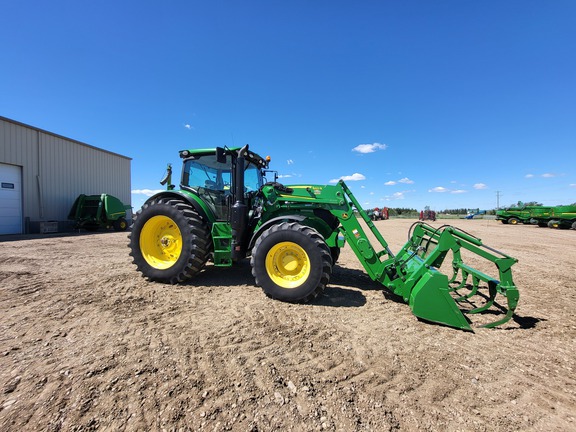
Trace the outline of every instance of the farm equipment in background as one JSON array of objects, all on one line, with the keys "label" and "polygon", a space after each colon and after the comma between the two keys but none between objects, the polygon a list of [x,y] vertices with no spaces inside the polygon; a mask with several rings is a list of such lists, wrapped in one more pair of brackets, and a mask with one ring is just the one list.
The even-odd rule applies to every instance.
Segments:
[{"label": "farm equipment in background", "polygon": [[529,223],[536,225],[539,227],[547,227],[551,219],[552,213],[552,207],[546,206],[535,206],[530,208],[529,213],[530,218]]},{"label": "farm equipment in background", "polygon": [[436,212],[432,210],[427,206],[426,205],[425,209],[420,212],[419,220],[422,221],[430,220],[431,221],[436,221]]},{"label": "farm equipment in background", "polygon": [[505,224],[510,224],[515,225],[520,223],[536,225],[540,227],[545,227],[565,229],[576,229],[576,206],[572,205],[564,206],[561,205],[557,206],[532,206],[512,207],[496,211],[497,220],[501,220]]},{"label": "farm equipment in background", "polygon": [[[384,238],[345,183],[341,181],[334,185],[284,185],[277,182],[277,173],[270,183],[265,178],[270,160],[253,153],[247,145],[241,148],[217,148],[179,151],[183,161],[180,188],[176,190],[171,181],[171,170],[163,181],[168,189],[149,198],[135,215],[129,238],[130,254],[138,271],[149,280],[174,284],[189,280],[202,271],[209,260],[217,267],[228,267],[249,256],[255,282],[268,297],[289,302],[307,302],[321,294],[329,283],[332,270],[343,246],[348,243],[371,279],[402,298],[418,318],[466,330],[472,330],[470,317],[481,315],[485,318],[496,313],[491,307],[501,296],[505,301],[508,310],[494,322],[483,323],[483,327],[493,327],[507,322],[513,315],[520,295],[512,279],[511,267],[517,260],[484,245],[480,239],[451,226],[433,227],[423,222],[417,222],[413,225],[407,242],[397,255],[393,254]],[[496,266],[497,273],[495,277],[476,269],[467,260],[471,254],[474,260],[483,258]],[[445,260],[449,268],[450,278],[440,271]],[[368,237],[369,232],[378,244],[375,248]]]},{"label": "farm equipment in background", "polygon": [[548,226],[552,228],[569,229],[576,229],[576,205],[570,205],[568,206],[556,206],[551,208],[550,220],[548,222]]},{"label": "farm equipment in background", "polygon": [[108,229],[112,227],[117,231],[124,231],[128,228],[127,217],[127,210],[131,210],[131,206],[125,205],[117,198],[111,195],[106,194],[96,195],[89,195],[81,194],[76,199],[67,218],[74,221],[74,227],[78,229],[84,229],[88,231],[95,231],[100,228],[104,228]]},{"label": "farm equipment in background", "polygon": [[516,225],[521,223],[525,224],[529,224],[532,217],[531,215],[531,211],[540,206],[524,206],[520,207],[511,207],[496,211],[496,220],[500,220],[504,224]]},{"label": "farm equipment in background", "polygon": [[389,211],[387,207],[379,208],[375,208],[367,211],[368,217],[374,221],[379,220],[388,220],[389,218]]},{"label": "farm equipment in background", "polygon": [[478,209],[474,211],[469,211],[467,215],[463,218],[468,219],[474,219],[475,216],[479,216],[484,215],[486,214],[486,210],[480,210]]}]

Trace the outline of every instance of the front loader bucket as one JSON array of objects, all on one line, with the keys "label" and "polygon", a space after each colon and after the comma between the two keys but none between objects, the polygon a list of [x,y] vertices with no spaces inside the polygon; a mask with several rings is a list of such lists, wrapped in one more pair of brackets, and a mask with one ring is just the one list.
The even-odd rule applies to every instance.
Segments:
[{"label": "front loader bucket", "polygon": [[[422,222],[418,222],[412,226],[409,240],[395,258],[393,279],[391,283],[395,293],[401,295],[408,302],[414,314],[423,319],[471,331],[469,316],[499,314],[496,320],[481,324],[480,327],[495,327],[510,320],[518,303],[519,293],[512,279],[511,267],[517,260],[496,250],[483,245],[480,239],[452,226],[444,226],[436,228]],[[464,262],[462,250],[470,252],[477,258],[483,258],[495,264],[498,271],[498,277],[492,277]],[[452,274],[450,279],[439,271],[449,251],[452,255]],[[497,303],[497,297],[503,297],[506,304]]]},{"label": "front loader bucket", "polygon": [[470,324],[463,314],[457,306],[449,291],[447,281],[447,277],[437,271],[427,271],[421,278],[412,290],[409,300],[409,305],[414,315],[425,320],[438,323],[465,330],[471,330]]}]

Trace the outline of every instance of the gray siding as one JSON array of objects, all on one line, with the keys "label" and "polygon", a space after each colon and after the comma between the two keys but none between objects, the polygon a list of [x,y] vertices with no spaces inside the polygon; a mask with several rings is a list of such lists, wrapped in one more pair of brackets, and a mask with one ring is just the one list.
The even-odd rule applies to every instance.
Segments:
[{"label": "gray siding", "polygon": [[31,221],[65,221],[76,197],[81,194],[97,194],[106,193],[118,197],[124,204],[131,204],[131,158],[107,151],[45,131],[4,118],[0,116],[0,162],[21,166],[23,179],[23,215]]}]

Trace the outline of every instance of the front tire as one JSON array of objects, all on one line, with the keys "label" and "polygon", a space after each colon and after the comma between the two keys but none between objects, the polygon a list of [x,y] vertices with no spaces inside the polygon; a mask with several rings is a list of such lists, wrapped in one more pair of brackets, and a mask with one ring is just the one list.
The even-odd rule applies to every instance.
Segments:
[{"label": "front tire", "polygon": [[520,223],[519,219],[515,218],[510,218],[508,221],[508,223],[512,225],[516,225]]},{"label": "front tire", "polygon": [[254,246],[251,259],[252,273],[255,278],[257,285],[261,286],[265,294],[272,298],[289,302],[308,302],[323,292],[329,281],[333,264],[330,250],[322,237],[316,230],[299,224],[295,222],[283,222],[268,229],[258,238]]},{"label": "front tire", "polygon": [[154,199],[143,206],[135,216],[131,232],[129,236],[130,242],[131,254],[134,263],[143,276],[152,281],[175,284],[191,278],[202,270],[208,259],[211,245],[208,227],[192,206],[185,202],[177,200]]}]

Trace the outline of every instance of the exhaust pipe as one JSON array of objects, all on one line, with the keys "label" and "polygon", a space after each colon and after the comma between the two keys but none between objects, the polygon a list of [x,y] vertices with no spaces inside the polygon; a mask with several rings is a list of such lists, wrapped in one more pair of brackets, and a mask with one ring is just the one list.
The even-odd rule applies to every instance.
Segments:
[{"label": "exhaust pipe", "polygon": [[232,258],[234,262],[242,259],[246,257],[245,248],[245,243],[244,238],[247,230],[248,216],[248,209],[245,202],[244,193],[244,181],[245,159],[249,146],[248,143],[238,151],[234,171],[234,203],[231,209],[232,250]]}]

